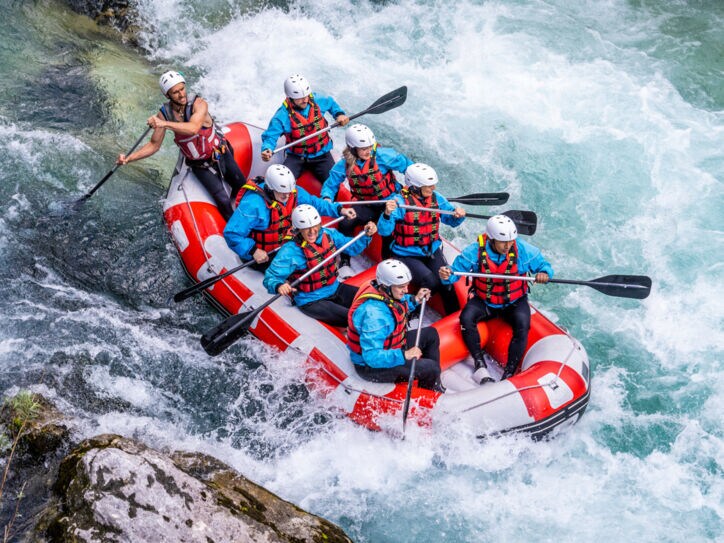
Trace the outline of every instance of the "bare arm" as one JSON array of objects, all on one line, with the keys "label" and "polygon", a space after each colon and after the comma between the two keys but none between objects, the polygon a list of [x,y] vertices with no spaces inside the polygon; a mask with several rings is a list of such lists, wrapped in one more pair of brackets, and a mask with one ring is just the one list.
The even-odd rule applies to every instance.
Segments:
[{"label": "bare arm", "polygon": [[192,114],[188,122],[167,121],[159,114],[148,119],[148,125],[153,127],[154,129],[161,128],[172,130],[176,134],[189,136],[197,134],[207,120],[208,114],[208,103],[202,98],[198,97],[194,102]]},{"label": "bare arm", "polygon": [[160,148],[165,135],[165,129],[161,128],[155,128],[149,141],[136,151],[127,156],[123,154],[119,155],[116,161],[116,164],[121,165],[148,157],[156,153]]}]

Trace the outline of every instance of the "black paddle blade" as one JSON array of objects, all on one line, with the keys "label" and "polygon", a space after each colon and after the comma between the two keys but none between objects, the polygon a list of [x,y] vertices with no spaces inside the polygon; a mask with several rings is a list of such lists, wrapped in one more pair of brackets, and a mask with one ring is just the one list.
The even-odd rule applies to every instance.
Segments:
[{"label": "black paddle blade", "polygon": [[463,203],[461,204],[488,206],[503,205],[509,200],[509,193],[501,192],[503,193],[476,193],[454,198],[448,198],[448,202]]},{"label": "black paddle blade", "polygon": [[533,235],[537,229],[537,215],[531,211],[512,210],[501,213],[510,218],[516,225],[518,233],[525,235]]},{"label": "black paddle blade", "polygon": [[644,299],[649,296],[652,284],[651,278],[647,276],[629,275],[611,275],[592,280],[587,283],[591,287],[607,295],[626,298],[639,299]]},{"label": "black paddle blade", "polygon": [[385,112],[400,106],[406,101],[407,93],[407,86],[403,86],[381,97],[369,107],[365,111],[364,113],[370,113],[377,114]]},{"label": "black paddle blade", "polygon": [[246,334],[248,333],[249,327],[259,312],[258,310],[251,310],[239,314],[233,315],[225,320],[202,336],[200,342],[205,351],[211,356],[217,356]]}]

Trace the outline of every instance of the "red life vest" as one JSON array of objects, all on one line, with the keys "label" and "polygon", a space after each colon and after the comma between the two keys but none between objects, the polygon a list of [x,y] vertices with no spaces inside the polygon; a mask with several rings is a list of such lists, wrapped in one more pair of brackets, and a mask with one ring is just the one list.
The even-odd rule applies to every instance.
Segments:
[{"label": "red life vest", "polygon": [[277,248],[286,240],[292,227],[291,218],[292,212],[297,205],[297,192],[295,187],[286,203],[283,204],[269,197],[265,190],[257,184],[263,179],[258,177],[254,180],[248,180],[241,188],[238,193],[236,202],[238,206],[245,193],[249,191],[259,194],[263,198],[270,215],[269,226],[264,230],[251,230],[249,237],[255,241],[257,248],[267,252]]},{"label": "red life vest", "polygon": [[361,167],[355,162],[348,172],[347,177],[352,195],[358,200],[362,200],[385,199],[396,191],[396,186],[394,174],[391,170],[384,174],[381,173],[377,164],[376,155],[377,144],[375,144],[370,157]]},{"label": "red life vest", "polygon": [[[185,157],[192,161],[201,161],[210,159],[216,150],[220,148],[224,138],[218,133],[212,119],[212,125],[209,127],[201,127],[198,133],[194,135],[181,135],[174,132],[174,141],[178,146]],[[188,102],[184,109],[183,122],[189,122],[193,111],[193,105],[198,96],[190,96]],[[160,108],[161,113],[167,121],[175,122],[170,101]]]},{"label": "red life vest", "polygon": [[[309,110],[306,117],[301,114],[300,111],[293,107],[290,100],[285,100],[283,104],[289,114],[291,126],[291,133],[285,133],[286,142],[290,143],[312,133],[326,128],[328,124],[323,114],[311,95],[309,101]],[[305,156],[315,154],[322,150],[330,141],[328,132],[325,132],[302,142],[290,148],[289,151],[294,154]]]},{"label": "red life vest", "polygon": [[385,340],[383,346],[384,350],[399,349],[404,347],[406,338],[408,313],[406,304],[395,299],[383,289],[378,288],[377,282],[370,282],[365,285],[361,286],[352,304],[348,315],[347,346],[355,353],[361,355],[362,351],[360,341],[360,333],[355,327],[353,321],[354,312],[366,301],[371,299],[383,301],[391,311],[396,324],[395,328],[392,332]]},{"label": "red life vest", "polygon": [[[299,277],[319,264],[333,253],[337,249],[331,237],[326,231],[322,231],[321,240],[320,244],[314,243],[310,243],[302,239],[300,234],[294,237],[294,241],[302,250],[303,254],[306,259],[306,269],[302,271],[296,271],[288,277],[288,281],[291,283]],[[332,259],[315,272],[301,281],[296,287],[299,291],[306,292],[312,292],[335,282],[337,277],[337,266],[336,259]]]},{"label": "red life vest", "polygon": [[[396,221],[394,232],[394,241],[397,245],[406,247],[413,246],[428,247],[439,238],[439,214],[425,211],[416,211],[408,210],[401,221]],[[439,208],[435,192],[428,200],[416,195],[405,187],[400,193],[406,205],[435,209]]]},{"label": "red life vest", "polygon": [[[511,303],[525,295],[528,291],[528,282],[519,280],[510,281],[499,279],[474,277],[472,291],[477,296],[489,303],[497,305],[503,305]],[[478,237],[479,244],[478,259],[480,273],[493,274],[518,275],[518,247],[515,241],[505,259],[498,264],[492,261],[487,250],[487,235],[483,234]]]}]

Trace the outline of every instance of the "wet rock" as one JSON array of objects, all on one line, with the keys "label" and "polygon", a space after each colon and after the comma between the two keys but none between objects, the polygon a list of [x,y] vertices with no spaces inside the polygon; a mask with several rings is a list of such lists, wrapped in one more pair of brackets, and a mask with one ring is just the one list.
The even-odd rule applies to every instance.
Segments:
[{"label": "wet rock", "polygon": [[115,28],[121,32],[123,40],[135,46],[139,46],[138,34],[140,30],[138,23],[138,14],[134,8],[128,0],[65,0],[65,3],[76,12],[90,17],[95,20],[97,24]]},{"label": "wet rock", "polygon": [[65,458],[60,466],[55,490],[58,496],[58,504],[50,508],[36,531],[41,541],[43,531],[50,540],[71,541],[121,541],[254,542],[346,542],[350,541],[341,529],[325,520],[307,513],[253,483],[212,457],[195,453],[177,453],[167,456],[136,441],[115,435],[103,435],[84,441]]},{"label": "wet rock", "polygon": [[61,460],[69,449],[69,441],[72,429],[72,422],[55,408],[50,402],[40,395],[24,392],[5,400],[0,411],[0,432],[7,446],[0,455],[0,468],[3,472],[7,468],[7,477],[0,489],[0,526],[6,527],[13,536],[24,533],[32,529],[35,517],[42,512],[52,498],[51,488]]}]

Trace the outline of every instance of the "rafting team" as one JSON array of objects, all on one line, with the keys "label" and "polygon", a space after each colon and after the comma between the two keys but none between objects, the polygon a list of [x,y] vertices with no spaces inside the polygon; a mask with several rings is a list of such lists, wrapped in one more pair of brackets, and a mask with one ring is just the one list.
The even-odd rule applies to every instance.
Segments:
[{"label": "rafting team", "polygon": [[[228,245],[243,261],[254,261],[253,268],[265,273],[263,283],[269,292],[289,296],[302,313],[334,326],[347,327],[347,345],[359,376],[374,382],[401,382],[409,379],[413,358],[419,386],[441,392],[438,333],[434,327],[424,327],[416,343],[416,331],[407,331],[408,315],[433,294],[439,294],[447,315],[460,309],[452,284],[465,272],[508,275],[535,274],[535,283],[546,283],[554,272],[538,248],[518,238],[516,224],[504,214],[489,218],[484,232],[448,265],[443,254],[439,232],[440,222],[455,228],[465,220],[465,209],[454,206],[436,190],[438,177],[433,167],[413,161],[391,148],[379,146],[373,133],[366,125],[354,124],[346,127],[344,157],[335,163],[331,153],[333,142],[326,131],[305,140],[301,139],[328,126],[325,114],[329,114],[343,127],[350,121],[333,97],[313,94],[307,79],[295,74],[284,81],[285,99],[262,135],[261,159],[269,162],[278,138],[283,134],[289,144],[283,164],[271,164],[264,175],[248,181],[233,158],[233,149],[215,124],[202,97],[187,94],[185,78],[179,72],[168,71],[158,81],[168,102],[146,122],[153,130],[151,140],[130,155],[118,155],[118,165],[148,157],[158,151],[169,129],[189,166],[209,193],[228,224],[223,233]],[[527,343],[531,314],[527,299],[528,281],[473,277],[469,299],[460,313],[461,335],[474,360],[476,378],[481,384],[492,381],[483,357],[477,323],[500,316],[514,330],[502,379],[512,376],[518,368]],[[329,257],[345,244],[346,260],[363,252],[377,232],[382,238],[383,261],[377,265],[375,280],[359,288],[338,281],[338,261]],[[383,205],[357,205],[349,209],[334,201],[340,186],[346,180],[355,200],[387,203]],[[307,169],[323,183],[320,197],[309,194],[295,180]],[[337,229],[322,227],[321,216],[342,217]],[[321,263],[320,269],[292,286],[296,279]],[[411,282],[421,287],[414,296],[407,293]],[[394,172],[404,174],[405,187],[397,181]],[[351,237],[360,226],[364,234]],[[229,195],[223,181],[232,188]]]}]

